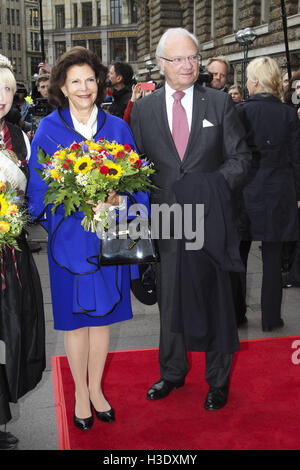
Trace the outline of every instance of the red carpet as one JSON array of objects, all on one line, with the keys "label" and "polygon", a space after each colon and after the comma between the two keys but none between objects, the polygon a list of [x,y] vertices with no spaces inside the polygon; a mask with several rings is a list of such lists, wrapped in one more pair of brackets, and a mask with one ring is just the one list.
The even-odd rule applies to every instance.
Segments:
[{"label": "red carpet", "polygon": [[185,386],[171,393],[168,398],[150,403],[145,397],[147,389],[159,377],[158,350],[142,350],[115,352],[109,353],[103,384],[104,393],[116,411],[116,423],[102,423],[95,419],[92,429],[84,433],[74,427],[72,420],[74,403],[74,391],[73,382],[65,356],[53,356],[52,363],[59,444],[60,449],[87,450],[300,450],[299,428],[300,418],[300,362],[300,336],[241,342],[241,351],[236,354],[232,375],[229,400],[227,406],[221,410],[213,412],[204,411],[203,404],[208,388],[204,378],[204,353],[189,353],[191,370],[187,377]]}]

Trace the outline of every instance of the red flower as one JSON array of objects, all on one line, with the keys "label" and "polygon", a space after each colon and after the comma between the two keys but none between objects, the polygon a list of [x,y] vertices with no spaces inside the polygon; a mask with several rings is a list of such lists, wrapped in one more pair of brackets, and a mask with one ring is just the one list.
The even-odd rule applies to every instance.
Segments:
[{"label": "red flower", "polygon": [[125,151],[130,152],[131,150],[131,146],[129,144],[125,144],[124,147]]},{"label": "red flower", "polygon": [[72,144],[71,148],[72,150],[76,150],[80,148],[80,145],[77,143],[73,143],[75,144]]},{"label": "red flower", "polygon": [[115,158],[116,158],[120,159],[125,158],[126,155],[124,151],[120,151],[116,154]]},{"label": "red flower", "polygon": [[66,162],[69,164],[73,163],[72,162],[71,160],[67,159],[66,158]]},{"label": "red flower", "polygon": [[63,166],[65,169],[69,169],[69,166],[68,165],[64,163]]},{"label": "red flower", "polygon": [[141,167],[142,163],[142,162],[140,159],[136,161],[133,165],[134,167],[138,169],[139,168]]},{"label": "red flower", "polygon": [[100,173],[104,175],[108,174],[109,170],[109,169],[108,167],[103,165],[100,169]]}]

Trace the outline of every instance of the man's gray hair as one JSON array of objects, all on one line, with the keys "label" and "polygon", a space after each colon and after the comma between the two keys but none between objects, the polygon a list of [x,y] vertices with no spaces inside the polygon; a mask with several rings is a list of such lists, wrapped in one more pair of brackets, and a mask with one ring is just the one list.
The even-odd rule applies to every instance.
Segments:
[{"label": "man's gray hair", "polygon": [[195,35],[191,33],[187,30],[183,28],[170,28],[162,35],[157,46],[156,51],[156,56],[157,58],[165,56],[164,55],[164,50],[166,39],[171,35],[176,34],[180,34],[184,36],[189,37],[192,39],[195,44],[196,48],[197,46],[197,52],[199,49],[199,44],[198,40]]}]

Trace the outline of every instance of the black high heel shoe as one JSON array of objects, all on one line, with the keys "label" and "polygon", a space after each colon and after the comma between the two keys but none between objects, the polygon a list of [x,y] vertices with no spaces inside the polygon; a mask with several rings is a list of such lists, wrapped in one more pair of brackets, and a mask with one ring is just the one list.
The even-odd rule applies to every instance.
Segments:
[{"label": "black high heel shoe", "polygon": [[100,412],[96,410],[91,401],[91,407],[94,409],[97,419],[104,422],[114,422],[115,420],[115,412],[113,408],[110,409],[110,410],[102,412]]},{"label": "black high heel shoe", "polygon": [[91,414],[91,416],[87,418],[78,418],[75,413],[75,411],[76,401],[74,407],[73,421],[74,425],[79,429],[83,431],[89,430],[92,426],[94,421],[93,414]]}]

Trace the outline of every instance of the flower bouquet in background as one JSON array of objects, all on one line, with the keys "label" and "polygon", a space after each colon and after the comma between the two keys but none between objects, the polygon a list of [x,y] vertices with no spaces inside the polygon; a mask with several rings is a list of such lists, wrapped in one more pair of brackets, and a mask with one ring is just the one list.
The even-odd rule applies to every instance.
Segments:
[{"label": "flower bouquet in background", "polygon": [[80,143],[74,143],[68,148],[61,148],[51,156],[47,155],[39,148],[38,153],[38,158],[43,167],[43,170],[37,170],[48,187],[46,192],[44,201],[46,205],[53,204],[53,214],[59,205],[64,204],[65,216],[69,215],[77,210],[81,210],[85,214],[82,223],[85,230],[95,232],[100,221],[104,227],[110,210],[102,209],[96,215],[94,210],[100,202],[104,203],[108,195],[111,191],[132,193],[148,191],[152,185],[149,178],[154,171],[148,161],[140,158],[130,145],[122,145],[114,141],[110,142],[104,139],[96,141],[84,141]]},{"label": "flower bouquet in background", "polygon": [[18,195],[18,191],[11,186],[10,183],[0,181],[0,257],[5,247],[19,249],[16,238],[20,235],[25,225],[28,221],[28,217],[25,211],[22,207],[22,198]]}]

